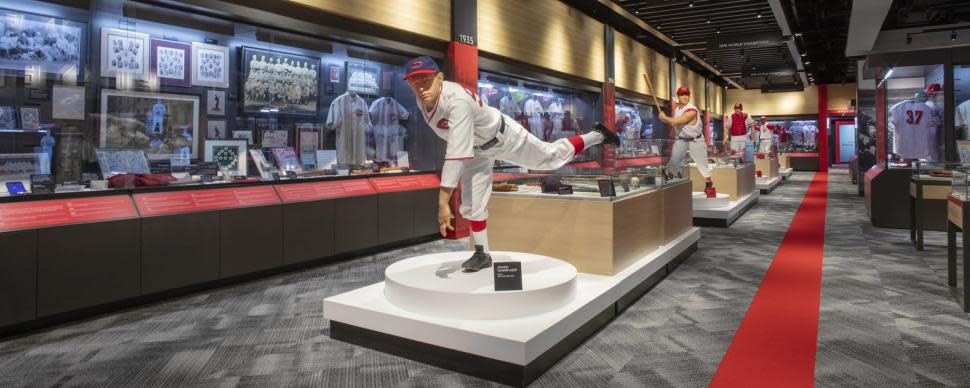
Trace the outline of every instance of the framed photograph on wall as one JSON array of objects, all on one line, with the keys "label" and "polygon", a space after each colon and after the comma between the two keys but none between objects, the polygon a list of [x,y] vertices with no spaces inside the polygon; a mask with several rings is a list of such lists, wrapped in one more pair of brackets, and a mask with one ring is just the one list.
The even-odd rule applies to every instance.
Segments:
[{"label": "framed photograph on wall", "polygon": [[80,120],[85,120],[85,87],[79,87],[54,85],[52,95],[52,116],[55,119]]},{"label": "framed photograph on wall", "polygon": [[35,175],[50,174],[50,161],[47,153],[19,153],[15,154],[0,154],[0,181],[22,180],[29,179],[31,175]]},{"label": "framed photograph on wall", "polygon": [[226,115],[226,92],[223,90],[206,90],[206,111],[207,115],[223,116]]},{"label": "framed photograph on wall", "polygon": [[108,28],[101,28],[101,77],[115,77],[119,75],[124,75],[141,80],[148,80],[150,75],[148,66],[150,58],[149,53],[149,35],[132,31]]},{"label": "framed photograph on wall", "polygon": [[248,113],[273,113],[297,115],[316,115],[318,110],[319,90],[319,77],[320,59],[318,58],[245,47],[242,47],[242,88],[244,111]]},{"label": "framed photograph on wall", "polygon": [[204,160],[207,162],[215,162],[220,171],[228,171],[234,176],[247,176],[247,144],[245,140],[212,140],[205,143],[205,156]]},{"label": "framed photograph on wall", "polygon": [[282,130],[264,130],[262,134],[262,140],[261,144],[263,148],[267,148],[286,147],[288,144],[288,131]]},{"label": "framed photograph on wall", "polygon": [[188,44],[156,39],[151,39],[150,47],[151,61],[151,71],[158,78],[159,84],[187,87],[191,86],[190,70],[191,68],[191,50],[192,46]]},{"label": "framed photograph on wall", "polygon": [[87,23],[67,20],[49,16],[39,15],[4,9],[0,9],[0,68],[21,71],[42,72],[60,79],[83,80],[83,64],[87,42]]},{"label": "framed photograph on wall", "polygon": [[228,47],[212,45],[203,43],[193,42],[192,47],[192,61],[193,69],[191,75],[191,84],[197,86],[224,88],[229,88],[229,77],[228,73],[229,59]]},{"label": "framed photograph on wall", "polygon": [[21,107],[20,110],[22,129],[29,130],[36,130],[40,129],[40,124],[39,109],[35,107]]},{"label": "framed photograph on wall", "polygon": [[192,158],[198,158],[198,139],[200,104],[199,97],[194,95],[161,94],[105,89],[101,90],[100,148],[125,149],[137,149],[146,150],[150,160],[164,160],[169,158],[171,154],[187,154]]},{"label": "framed photograph on wall", "polygon": [[957,145],[958,155],[960,162],[965,163],[970,163],[970,140],[957,140]]},{"label": "framed photograph on wall", "polygon": [[145,150],[137,149],[96,149],[95,151],[103,179],[107,179],[116,175],[129,173],[134,174],[147,174],[151,172],[147,155]]},{"label": "framed photograph on wall", "polygon": [[207,120],[207,139],[223,139],[227,137],[227,124],[226,120]]},{"label": "framed photograph on wall", "polygon": [[19,128],[17,125],[17,112],[15,108],[11,106],[0,106],[0,129],[14,129]]}]

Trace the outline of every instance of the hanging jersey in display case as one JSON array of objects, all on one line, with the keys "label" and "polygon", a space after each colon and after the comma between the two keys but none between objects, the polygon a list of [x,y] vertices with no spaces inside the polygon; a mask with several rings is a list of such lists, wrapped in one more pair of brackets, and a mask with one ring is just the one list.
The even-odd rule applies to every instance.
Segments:
[{"label": "hanging jersey in display case", "polygon": [[362,165],[366,159],[366,134],[370,131],[372,126],[368,107],[366,101],[356,93],[348,92],[335,99],[331,104],[326,123],[327,127],[336,131],[336,146],[338,163],[345,164]]},{"label": "hanging jersey in display case", "polygon": [[396,160],[397,153],[404,150],[404,141],[407,135],[407,130],[399,123],[403,120],[407,120],[410,116],[410,112],[402,105],[391,97],[382,97],[374,102],[371,106],[369,111],[373,127],[372,131],[374,138],[376,159],[379,161],[387,161]]}]

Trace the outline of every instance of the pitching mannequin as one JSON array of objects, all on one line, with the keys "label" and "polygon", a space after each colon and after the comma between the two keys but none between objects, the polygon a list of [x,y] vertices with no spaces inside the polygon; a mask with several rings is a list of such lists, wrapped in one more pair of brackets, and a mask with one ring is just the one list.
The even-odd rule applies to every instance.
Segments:
[{"label": "pitching mannequin", "polygon": [[407,64],[405,77],[415,95],[423,117],[436,134],[447,142],[445,161],[442,169],[438,216],[439,228],[442,235],[453,229],[451,222],[453,216],[448,203],[454,189],[462,180],[460,212],[469,222],[476,245],[474,255],[461,265],[465,271],[477,271],[491,266],[486,228],[487,204],[491,193],[494,160],[501,160],[534,170],[556,170],[570,161],[585,149],[604,142],[618,147],[621,141],[616,134],[599,125],[591,132],[550,142],[540,140],[512,118],[483,103],[477,95],[456,83],[444,81],[444,75],[431,57],[423,56],[410,60]]},{"label": "pitching mannequin", "polygon": [[668,174],[681,169],[685,158],[685,154],[689,150],[692,159],[695,163],[699,172],[705,179],[705,192],[711,193],[713,189],[711,178],[711,173],[707,157],[707,145],[705,141],[702,121],[699,117],[698,110],[690,101],[690,90],[683,86],[677,89],[677,104],[673,119],[661,110],[659,119],[676,128],[676,139],[673,146],[669,163],[667,167]]}]

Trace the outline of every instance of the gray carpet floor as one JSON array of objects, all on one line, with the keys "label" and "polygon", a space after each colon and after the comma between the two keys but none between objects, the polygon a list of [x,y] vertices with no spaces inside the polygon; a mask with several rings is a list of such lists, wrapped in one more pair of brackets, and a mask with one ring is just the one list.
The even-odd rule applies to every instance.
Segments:
[{"label": "gray carpet floor", "polygon": [[[197,294],[55,328],[27,336],[0,341],[0,387],[41,386],[223,386],[426,387],[493,386],[489,382],[329,339],[329,323],[323,319],[321,299],[382,280],[383,269],[395,260],[423,253],[464,249],[464,242],[439,241]],[[970,386],[970,321],[950,295],[945,283],[945,234],[928,231],[925,252],[918,253],[909,246],[908,231],[872,228],[866,221],[864,203],[844,173],[830,173],[827,228],[816,369],[816,386]],[[812,174],[798,173],[767,196],[730,228],[704,228],[698,251],[660,284],[532,384],[537,387],[661,386],[704,387],[711,381],[806,190]]]}]

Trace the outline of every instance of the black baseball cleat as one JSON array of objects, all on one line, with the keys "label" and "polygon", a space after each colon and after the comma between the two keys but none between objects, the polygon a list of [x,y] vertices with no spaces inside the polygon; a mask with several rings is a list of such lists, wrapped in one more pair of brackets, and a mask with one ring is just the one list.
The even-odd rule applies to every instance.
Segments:
[{"label": "black baseball cleat", "polygon": [[485,268],[488,268],[492,266],[491,256],[483,251],[483,247],[480,245],[476,245],[474,254],[461,265],[464,272],[476,272]]},{"label": "black baseball cleat", "polygon": [[604,136],[603,144],[610,144],[616,147],[620,147],[621,141],[618,135],[604,126],[600,123],[594,123],[593,130],[600,133]]}]

